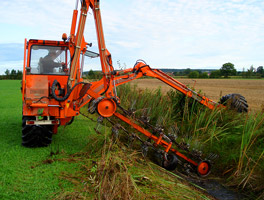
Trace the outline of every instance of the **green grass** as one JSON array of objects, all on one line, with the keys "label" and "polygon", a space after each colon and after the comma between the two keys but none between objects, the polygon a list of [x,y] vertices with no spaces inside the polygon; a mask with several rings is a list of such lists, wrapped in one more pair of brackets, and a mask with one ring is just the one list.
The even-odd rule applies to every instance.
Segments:
[{"label": "green grass", "polygon": [[[109,128],[105,126],[101,126],[101,134],[98,134],[93,130],[96,124],[81,116],[77,117],[71,126],[64,127],[60,127],[57,135],[54,135],[52,144],[48,147],[44,148],[26,148],[21,146],[21,129],[22,97],[20,91],[20,81],[1,80],[0,83],[0,97],[1,101],[0,108],[0,150],[1,154],[0,161],[0,199],[25,199],[29,200],[38,199],[105,199],[105,195],[108,195],[107,199],[126,199],[126,197],[137,199],[210,199],[205,195],[198,191],[181,179],[147,160],[143,159],[141,153],[126,147],[120,142],[114,143],[111,137]],[[157,100],[153,105],[158,104]]]},{"label": "green grass", "polygon": [[[89,142],[89,135],[94,133],[93,129],[94,124],[79,116],[72,125],[65,128],[61,127],[58,135],[54,135],[52,146],[45,148],[37,148],[33,149],[22,147],[21,140],[22,96],[20,92],[20,81],[13,81],[0,81],[0,86],[1,90],[0,97],[1,101],[0,108],[0,150],[1,154],[0,161],[0,199],[50,199],[60,191],[65,190],[72,190],[72,184],[66,180],[60,179],[60,173],[64,171],[71,172],[75,171],[80,167],[80,163],[63,162],[54,162],[50,164],[44,164],[43,161],[53,158],[67,157],[67,155],[82,151],[83,151]],[[56,152],[59,154],[51,156],[51,152]]]}]

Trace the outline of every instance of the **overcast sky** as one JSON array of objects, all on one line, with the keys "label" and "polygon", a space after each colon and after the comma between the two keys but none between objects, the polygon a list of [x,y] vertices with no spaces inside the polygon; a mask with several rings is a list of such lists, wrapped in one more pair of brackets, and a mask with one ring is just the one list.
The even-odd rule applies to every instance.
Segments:
[{"label": "overcast sky", "polygon": [[[256,67],[264,65],[264,1],[260,0],[161,0],[101,0],[101,11],[105,36],[106,46],[111,53],[114,63],[114,67],[118,69],[117,61],[119,60],[122,66],[132,67],[137,59],[143,59],[153,68],[220,68],[225,62],[232,62],[238,70],[247,69],[252,65]],[[70,29],[72,13],[75,6],[75,0],[2,0],[0,8],[0,23],[1,27],[0,48],[0,75],[4,72],[6,68],[22,69],[23,51],[24,38],[33,39],[61,40],[61,36],[63,32],[69,33]],[[86,41],[94,44],[92,50],[97,51],[97,45],[92,12],[90,11],[86,24],[85,35]],[[87,58],[85,69],[100,69],[99,62]]]}]

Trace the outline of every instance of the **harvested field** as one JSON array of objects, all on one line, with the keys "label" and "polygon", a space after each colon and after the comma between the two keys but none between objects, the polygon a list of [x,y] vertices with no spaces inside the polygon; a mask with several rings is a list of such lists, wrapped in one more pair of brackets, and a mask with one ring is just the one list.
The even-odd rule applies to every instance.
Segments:
[{"label": "harvested field", "polygon": [[[232,93],[238,93],[244,96],[248,102],[250,111],[255,111],[263,109],[264,103],[264,80],[247,80],[225,79],[195,79],[197,80],[191,79],[176,79],[179,81],[188,86],[192,89],[194,87],[196,91],[200,91],[208,97],[217,102],[221,96]],[[132,84],[137,84],[139,88],[143,88],[156,89],[160,86],[163,92],[167,92],[171,88],[162,82],[156,79],[138,79],[140,80],[133,81]]]}]

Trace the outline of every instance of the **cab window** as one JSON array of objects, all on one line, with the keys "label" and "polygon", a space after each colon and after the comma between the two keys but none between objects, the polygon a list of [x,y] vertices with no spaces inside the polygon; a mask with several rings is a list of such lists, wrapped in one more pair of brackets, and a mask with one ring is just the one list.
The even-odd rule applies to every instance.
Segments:
[{"label": "cab window", "polygon": [[69,71],[69,65],[70,61],[69,56],[70,55],[68,50],[67,47],[48,46],[34,45],[31,47],[30,66],[30,70],[27,71],[31,74],[48,74],[63,75],[67,75]]}]

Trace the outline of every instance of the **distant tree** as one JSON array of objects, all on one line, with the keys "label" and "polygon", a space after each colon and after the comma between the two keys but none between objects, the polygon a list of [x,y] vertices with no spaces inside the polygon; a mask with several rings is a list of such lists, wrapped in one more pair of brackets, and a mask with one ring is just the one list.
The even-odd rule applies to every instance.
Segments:
[{"label": "distant tree", "polygon": [[20,79],[18,80],[22,79],[23,74],[22,71],[18,70],[17,71],[16,79]]},{"label": "distant tree", "polygon": [[221,77],[221,73],[220,70],[214,70],[216,71],[212,71],[209,77],[210,78],[220,78]]},{"label": "distant tree", "polygon": [[88,78],[93,79],[95,79],[95,72],[91,69],[88,73]]},{"label": "distant tree", "polygon": [[6,75],[10,75],[10,70],[6,69],[5,74]]},{"label": "distant tree", "polygon": [[202,70],[197,69],[196,71],[200,74],[202,73]]},{"label": "distant tree", "polygon": [[208,78],[208,73],[206,72],[201,73],[199,74],[199,78]]},{"label": "distant tree", "polygon": [[233,64],[229,62],[230,63],[227,63],[223,64],[223,65],[220,70],[221,74],[222,75],[226,78],[228,78],[228,76],[232,75],[236,75],[236,70],[234,66],[234,64]]},{"label": "distant tree", "polygon": [[16,79],[17,72],[15,71],[17,70],[12,69],[10,75],[10,79]]},{"label": "distant tree", "polygon": [[6,79],[9,79],[10,74],[10,70],[6,69],[5,73]]},{"label": "distant tree", "polygon": [[259,66],[257,69],[257,71],[256,71],[260,77],[264,77],[264,71],[263,66]]},{"label": "distant tree", "polygon": [[183,76],[184,74],[184,70],[180,70],[178,73],[179,76]]},{"label": "distant tree", "polygon": [[263,66],[259,66],[257,69],[257,73],[258,73],[262,74],[264,71]]},{"label": "distant tree", "polygon": [[176,71],[174,72],[173,73],[174,76],[179,76],[179,72]]},{"label": "distant tree", "polygon": [[247,78],[251,78],[254,74],[255,70],[252,64],[248,70],[247,69],[246,76]]},{"label": "distant tree", "polygon": [[190,78],[198,78],[199,76],[199,72],[197,71],[191,71],[188,76]]},{"label": "distant tree", "polygon": [[189,75],[191,73],[191,69],[189,68],[188,68],[184,70],[183,74],[185,75]]}]

